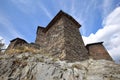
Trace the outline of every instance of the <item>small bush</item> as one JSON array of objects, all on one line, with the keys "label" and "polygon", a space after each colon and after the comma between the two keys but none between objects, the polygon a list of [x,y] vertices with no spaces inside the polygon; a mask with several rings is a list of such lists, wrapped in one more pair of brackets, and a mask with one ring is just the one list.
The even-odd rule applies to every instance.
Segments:
[{"label": "small bush", "polygon": [[59,60],[58,58],[52,57],[52,61],[55,62]]},{"label": "small bush", "polygon": [[42,58],[38,58],[37,61],[40,62],[44,62],[44,59]]},{"label": "small bush", "polygon": [[29,52],[36,53],[38,52],[38,50],[31,47],[24,46],[20,46],[18,47],[17,47],[14,49],[7,50],[6,53],[10,54],[19,53]]},{"label": "small bush", "polygon": [[79,64],[74,64],[73,63],[72,68],[81,69],[82,69],[83,66]]}]

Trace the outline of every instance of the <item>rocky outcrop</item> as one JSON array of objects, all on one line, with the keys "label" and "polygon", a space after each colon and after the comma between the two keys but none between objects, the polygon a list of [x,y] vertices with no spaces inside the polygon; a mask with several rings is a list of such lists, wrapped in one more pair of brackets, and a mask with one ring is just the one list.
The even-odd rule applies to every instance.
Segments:
[{"label": "rocky outcrop", "polygon": [[120,65],[113,63],[115,62],[104,60],[94,60],[90,59],[85,61],[76,62],[72,63],[64,61],[60,61],[59,59],[50,57],[46,55],[41,54],[23,53],[21,54],[17,54],[7,55],[9,54],[0,55],[0,80],[120,80]]}]

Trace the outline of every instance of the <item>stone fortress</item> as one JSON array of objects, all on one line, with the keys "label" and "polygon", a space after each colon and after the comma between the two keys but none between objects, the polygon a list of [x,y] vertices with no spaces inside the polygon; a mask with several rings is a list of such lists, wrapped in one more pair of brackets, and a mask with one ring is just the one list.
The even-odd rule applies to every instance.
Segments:
[{"label": "stone fortress", "polygon": [[[75,61],[82,61],[87,59],[92,58],[96,60],[102,59],[111,60],[113,60],[112,59],[109,54],[105,48],[102,43],[104,42],[99,42],[85,45],[83,41],[82,37],[79,31],[79,29],[81,26],[74,18],[61,10],[52,20],[47,26],[47,27],[38,26],[36,34],[37,34],[36,37],[35,43],[33,43],[31,47],[34,46],[36,46],[40,48],[38,49],[43,49],[46,53],[52,55],[50,56],[56,57],[62,60]],[[8,47],[7,50],[13,49],[19,46],[30,45],[26,41],[20,38],[16,38],[16,39],[11,40],[11,42]]]}]

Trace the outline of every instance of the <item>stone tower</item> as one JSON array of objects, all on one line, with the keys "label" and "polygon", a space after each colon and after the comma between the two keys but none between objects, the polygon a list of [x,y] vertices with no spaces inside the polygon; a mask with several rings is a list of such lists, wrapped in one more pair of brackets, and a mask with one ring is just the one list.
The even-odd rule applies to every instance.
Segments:
[{"label": "stone tower", "polygon": [[27,46],[25,47],[33,48],[39,50],[43,50],[40,52],[42,52],[51,56],[54,57],[58,58],[62,60],[75,61],[80,61],[88,59],[90,57],[97,60],[101,59],[112,60],[112,59],[109,54],[105,48],[102,44],[104,42],[101,42],[89,44],[85,46],[81,35],[79,31],[79,29],[81,26],[73,17],[62,11],[60,11],[51,21],[46,27],[44,27],[38,26],[36,34],[37,34],[36,37],[35,43],[28,43],[24,40],[20,38],[16,38],[10,41],[10,43],[6,51],[8,50],[8,51],[12,49],[18,49],[16,48]]},{"label": "stone tower", "polygon": [[18,38],[14,38],[16,39],[11,40],[9,45],[7,49],[7,50],[14,49],[17,47],[27,45],[28,44],[27,41],[23,40],[25,39]]},{"label": "stone tower", "polygon": [[86,45],[87,48],[90,56],[94,59],[97,60],[101,59],[112,60],[111,56],[109,54],[105,48],[102,43],[104,42],[97,42],[99,43],[94,43]]},{"label": "stone tower", "polygon": [[37,34],[37,36],[35,42],[36,43],[40,45],[40,47],[44,47],[45,45],[46,40],[45,33],[42,31],[46,28],[39,26],[38,26],[36,34]]},{"label": "stone tower", "polygon": [[47,26],[46,28],[41,27],[39,26],[37,30],[37,35],[35,43],[40,45],[42,49],[44,46],[46,51],[46,52],[51,55],[55,57],[59,57],[61,59],[72,61],[76,61],[88,59],[88,52],[84,44],[83,40],[79,31],[79,29],[81,26],[74,18],[62,11],[60,11],[52,20]]}]

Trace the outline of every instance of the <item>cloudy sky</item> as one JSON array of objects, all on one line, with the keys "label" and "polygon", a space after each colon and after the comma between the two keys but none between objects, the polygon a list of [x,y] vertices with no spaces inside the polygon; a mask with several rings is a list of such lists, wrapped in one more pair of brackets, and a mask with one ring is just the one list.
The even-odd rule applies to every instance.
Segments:
[{"label": "cloudy sky", "polygon": [[10,40],[11,40],[17,37],[23,38],[29,42],[34,42],[36,35],[36,30],[38,25],[43,26],[45,27],[53,18],[60,10],[62,10],[67,13],[74,17],[82,26],[80,29],[80,31],[83,37],[85,44],[96,42],[104,41],[104,44],[107,49],[112,57],[117,61],[120,59],[120,14],[120,0],[0,0],[0,39],[4,39],[4,42],[8,45]]}]

